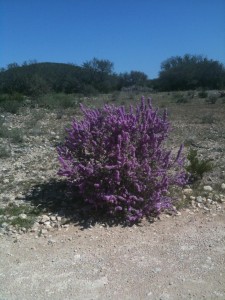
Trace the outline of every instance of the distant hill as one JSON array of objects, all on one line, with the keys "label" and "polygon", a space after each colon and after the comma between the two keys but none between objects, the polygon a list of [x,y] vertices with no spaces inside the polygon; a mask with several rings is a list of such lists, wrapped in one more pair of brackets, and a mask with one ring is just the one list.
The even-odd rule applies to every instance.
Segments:
[{"label": "distant hill", "polygon": [[14,92],[18,92],[23,94],[32,95],[40,94],[48,92],[63,92],[68,93],[77,92],[81,92],[85,84],[84,79],[84,73],[82,67],[76,66],[70,64],[58,63],[51,63],[47,62],[45,63],[37,63],[29,65],[14,67],[0,73],[0,92],[9,93]]},{"label": "distant hill", "polygon": [[120,90],[124,87],[135,86],[145,87],[149,86],[150,81],[145,73],[137,71],[132,71],[128,73],[117,74],[113,72],[113,63],[107,60],[99,60],[95,58],[90,61],[86,62],[81,66],[77,66],[72,64],[58,63],[53,63],[47,62],[26,64],[22,66],[19,66],[15,63],[8,65],[8,69],[0,71],[0,93],[20,93],[26,95],[38,96],[38,95],[50,92],[77,93],[80,93],[88,95],[98,93],[108,93],[116,90]]}]

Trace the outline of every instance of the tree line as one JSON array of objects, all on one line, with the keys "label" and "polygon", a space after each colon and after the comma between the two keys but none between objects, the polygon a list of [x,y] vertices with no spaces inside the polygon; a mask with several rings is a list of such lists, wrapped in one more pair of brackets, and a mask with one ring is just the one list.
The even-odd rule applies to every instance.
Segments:
[{"label": "tree line", "polygon": [[132,71],[118,74],[114,72],[114,65],[111,61],[94,58],[86,62],[79,66],[73,64],[57,63],[38,63],[35,61],[26,62],[21,66],[16,63],[9,64],[6,69],[0,69],[0,93],[20,93],[26,95],[36,96],[50,92],[77,93],[81,93],[85,95],[92,95],[98,93],[108,93],[125,88],[134,87],[144,87],[159,91],[186,90],[199,88],[206,89],[221,89],[225,88],[225,68],[220,62],[208,59],[202,56],[192,55],[187,54],[182,57],[178,56],[170,58],[162,62],[160,71],[157,79],[149,79],[147,75],[143,72],[137,71]]},{"label": "tree line", "polygon": [[128,73],[116,74],[113,70],[114,66],[113,63],[108,60],[100,60],[96,58],[86,62],[81,67],[73,64],[55,63],[36,63],[24,64],[20,66],[15,63],[8,65],[6,70],[2,69],[0,73],[0,93],[11,93],[16,92],[34,96],[50,92],[77,93],[81,93],[85,95],[100,93],[108,93],[116,90],[120,90],[124,87],[133,86],[147,86],[149,83],[148,77],[145,73],[137,71],[132,71]]}]

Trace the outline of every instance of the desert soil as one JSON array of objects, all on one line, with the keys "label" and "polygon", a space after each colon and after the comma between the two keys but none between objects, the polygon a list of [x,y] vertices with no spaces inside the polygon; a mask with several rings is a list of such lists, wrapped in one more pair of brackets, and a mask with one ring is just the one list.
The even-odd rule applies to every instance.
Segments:
[{"label": "desert soil", "polygon": [[222,210],[216,213],[200,212],[194,213],[190,210],[183,210],[180,216],[171,216],[163,215],[153,223],[143,221],[140,226],[125,227],[117,226],[111,227],[96,225],[87,229],[83,229],[79,226],[71,226],[38,238],[33,233],[21,235],[20,239],[13,240],[12,237],[1,237],[0,249],[1,253],[0,272],[0,299],[84,299],[221,299],[225,299],[225,215],[223,206]]}]

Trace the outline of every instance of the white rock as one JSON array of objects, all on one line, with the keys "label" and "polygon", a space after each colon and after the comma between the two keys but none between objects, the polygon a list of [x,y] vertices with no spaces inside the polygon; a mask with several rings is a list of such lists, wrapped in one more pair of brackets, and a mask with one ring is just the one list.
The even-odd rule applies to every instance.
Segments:
[{"label": "white rock", "polygon": [[27,215],[23,213],[22,213],[18,216],[22,219],[27,219]]},{"label": "white rock", "polygon": [[193,190],[189,188],[187,188],[183,190],[183,194],[187,196],[190,196],[193,192]]},{"label": "white rock", "polygon": [[221,185],[221,189],[225,190],[225,183],[222,183]]},{"label": "white rock", "polygon": [[45,220],[44,225],[51,225],[51,222],[50,221],[46,221]]},{"label": "white rock", "polygon": [[48,232],[48,230],[46,229],[41,229],[41,234],[47,234]]},{"label": "white rock", "polygon": [[20,193],[16,195],[16,199],[20,200],[23,199],[24,199],[24,195],[21,193]]},{"label": "white rock", "polygon": [[198,203],[202,203],[203,201],[203,200],[202,196],[198,196],[196,199],[196,200]]},{"label": "white rock", "polygon": [[43,215],[40,222],[43,223],[44,223],[50,220],[49,216],[45,215]]},{"label": "white rock", "polygon": [[192,201],[196,200],[196,197],[194,196],[190,196],[190,200],[192,200]]},{"label": "white rock", "polygon": [[204,191],[210,192],[214,189],[210,186],[205,186],[203,187]]},{"label": "white rock", "polygon": [[7,178],[3,180],[3,182],[4,184],[9,183],[9,178],[8,180]]},{"label": "white rock", "polygon": [[195,209],[196,205],[196,204],[194,200],[192,200],[191,203],[192,207],[194,207]]},{"label": "white rock", "polygon": [[0,226],[0,227],[5,228],[7,228],[9,224],[5,222],[3,222]]},{"label": "white rock", "polygon": [[64,228],[69,228],[69,224],[65,224],[61,226]]},{"label": "white rock", "polygon": [[208,198],[207,201],[208,204],[212,204],[213,201],[211,201],[213,200]]}]

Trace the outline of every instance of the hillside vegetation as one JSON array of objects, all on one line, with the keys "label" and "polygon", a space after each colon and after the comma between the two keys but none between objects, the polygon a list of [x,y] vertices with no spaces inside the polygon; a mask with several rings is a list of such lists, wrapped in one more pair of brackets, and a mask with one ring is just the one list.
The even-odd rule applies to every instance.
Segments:
[{"label": "hillside vegetation", "polygon": [[40,63],[33,62],[25,63],[21,66],[16,63],[9,64],[7,69],[1,69],[0,76],[0,94],[12,94],[19,93],[23,95],[34,97],[48,93],[58,93],[92,95],[100,93],[109,93],[126,89],[132,89],[150,91],[172,91],[198,89],[224,89],[225,85],[225,68],[220,62],[208,59],[201,56],[187,54],[182,57],[178,56],[170,58],[162,62],[159,77],[155,79],[149,79],[145,73],[135,70],[128,72],[118,74],[114,72],[114,64],[108,60],[102,60],[95,58],[82,64],[82,66],[78,66],[73,64],[57,63],[52,63],[48,62]]}]

